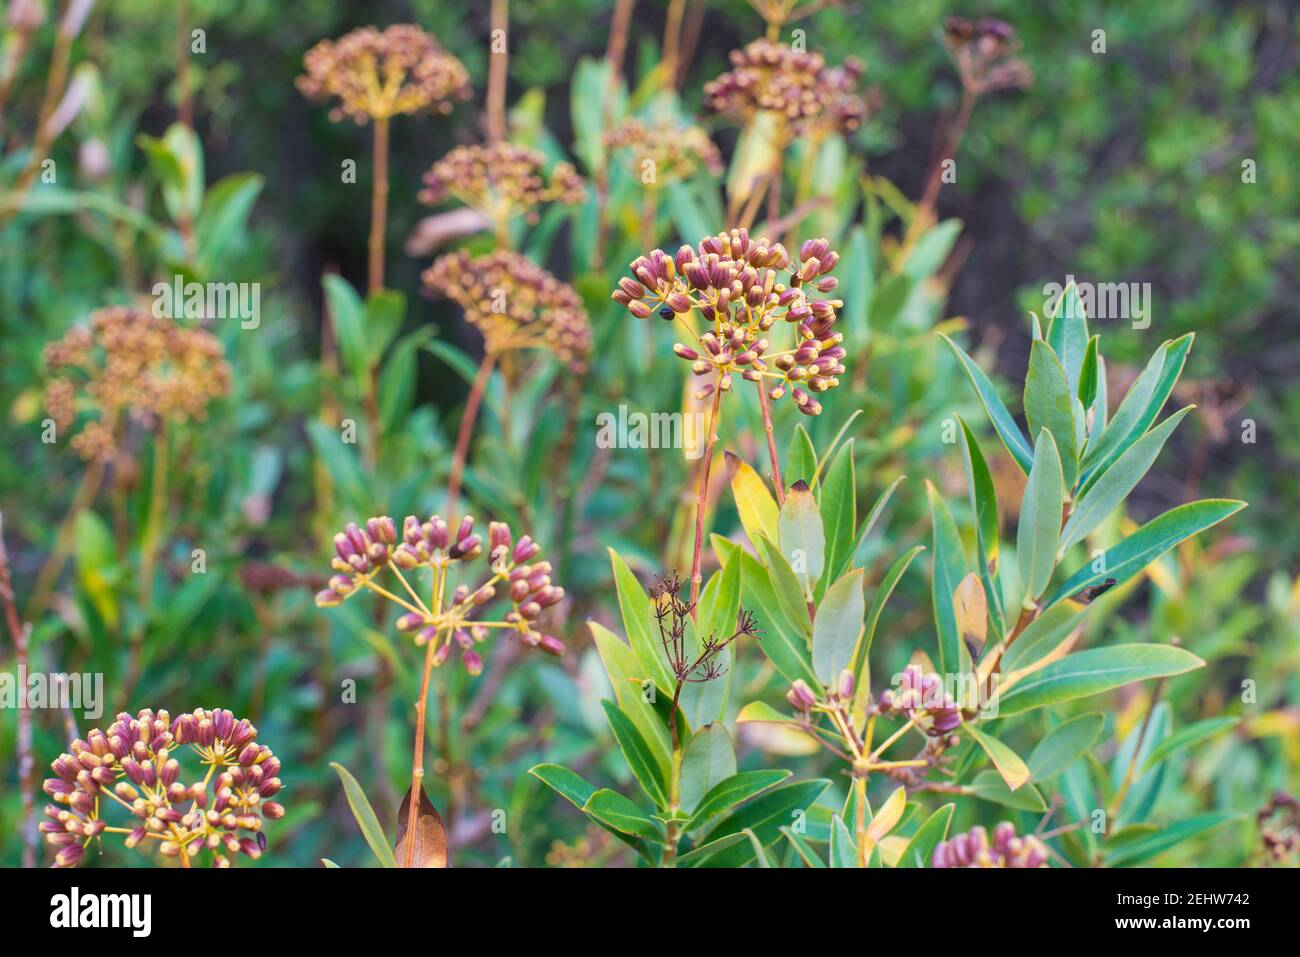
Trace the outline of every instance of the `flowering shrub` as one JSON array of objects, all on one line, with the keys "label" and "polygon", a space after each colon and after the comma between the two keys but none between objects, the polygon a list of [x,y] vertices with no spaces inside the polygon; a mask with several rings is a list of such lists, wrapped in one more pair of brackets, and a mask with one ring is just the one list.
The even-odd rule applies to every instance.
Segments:
[{"label": "flowering shrub", "polygon": [[[18,438],[0,486],[0,602],[18,671],[99,675],[114,707],[169,700],[180,686],[231,705],[179,715],[146,709],[81,734],[75,707],[21,709],[16,737],[0,736],[15,799],[0,802],[3,863],[117,864],[116,839],[161,866],[226,865],[273,850],[284,863],[407,868],[497,864],[686,867],[1060,868],[1171,863],[1294,864],[1297,850],[1296,578],[1258,550],[1239,517],[1232,476],[1192,433],[1197,422],[1227,434],[1248,400],[1187,373],[1194,337],[1098,314],[1088,281],[1065,280],[1022,324],[963,315],[1001,281],[952,208],[997,209],[999,195],[966,171],[987,166],[986,126],[1050,101],[1033,86],[1051,60],[1005,21],[950,18],[933,30],[934,117],[900,117],[887,69],[846,56],[843,11],[786,0],[751,0],[761,23],[694,4],[591,3],[602,42],[562,65],[569,102],[549,94],[534,13],[495,3],[476,20],[438,4],[426,23],[348,28],[334,11],[281,35],[293,64],[237,58],[263,84],[231,83],[220,56],[99,75],[96,62],[127,45],[110,18],[82,45],[78,3],[47,24],[42,3],[11,4],[0,71],[0,131],[12,182],[0,192],[7,414]],[[283,108],[272,138],[300,166],[206,179],[205,156],[248,148],[229,121],[267,102]],[[157,285],[258,289],[265,316],[164,309]],[[1023,276],[1068,265],[1073,234],[1045,249],[1025,244]],[[257,722],[284,757],[294,803],[280,805],[281,761],[258,741]],[[918,57],[920,32],[886,39]],[[1018,183],[1041,203],[1053,183]],[[173,101],[176,121],[146,136]]]}]

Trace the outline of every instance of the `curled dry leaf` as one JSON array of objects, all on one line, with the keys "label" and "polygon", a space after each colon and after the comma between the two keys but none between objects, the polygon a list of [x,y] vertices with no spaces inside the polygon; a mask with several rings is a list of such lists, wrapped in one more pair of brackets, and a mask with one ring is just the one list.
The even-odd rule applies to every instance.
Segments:
[{"label": "curled dry leaf", "polygon": [[411,862],[407,864],[408,823],[411,797],[411,791],[405,796],[398,813],[398,828],[395,852],[399,866],[419,868],[445,868],[448,864],[446,830],[437,811],[421,786]]}]

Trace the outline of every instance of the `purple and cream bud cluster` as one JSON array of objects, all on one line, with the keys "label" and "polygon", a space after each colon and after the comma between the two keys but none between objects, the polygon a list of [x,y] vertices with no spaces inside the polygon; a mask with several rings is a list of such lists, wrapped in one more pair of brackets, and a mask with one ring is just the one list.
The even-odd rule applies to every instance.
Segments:
[{"label": "purple and cream bud cluster", "polygon": [[989,867],[1012,868],[1039,868],[1047,866],[1048,852],[1044,844],[1034,836],[1018,836],[1013,825],[1004,821],[995,826],[992,842],[984,826],[978,826],[936,846],[932,858],[932,866],[936,868],[970,868]]},{"label": "purple and cream bud cluster", "polygon": [[[415,516],[405,517],[400,535],[391,516],[370,517],[363,527],[351,523],[334,538],[336,555],[331,564],[336,573],[315,599],[319,607],[333,607],[367,588],[395,601],[407,611],[398,618],[395,626],[422,647],[433,642],[432,663],[440,667],[458,647],[463,665],[473,675],[481,673],[484,661],[475,646],[485,641],[492,627],[502,627],[527,646],[559,657],[566,650],[561,640],[534,627],[544,611],[562,601],[566,592],[551,581],[552,564],[535,560],[542,548],[526,534],[515,541],[507,524],[493,521],[488,526],[486,553],[489,575],[476,586],[459,583],[449,595],[445,594],[449,570],[485,555],[485,545],[472,517],[465,517],[454,530],[437,514],[422,522]],[[434,573],[435,592],[429,604],[417,597],[401,573],[430,568]],[[400,580],[402,593],[409,592],[411,601],[376,585],[375,578],[387,569]],[[512,607],[499,621],[476,617],[502,596]]]},{"label": "purple and cream bud cluster", "polygon": [[1019,46],[1015,32],[1011,25],[999,19],[989,18],[974,21],[953,15],[945,22],[944,43],[960,75],[966,91],[973,97],[1003,89],[1031,87],[1033,81],[1032,71],[1018,56]]},{"label": "purple and cream bud cluster", "polygon": [[[187,864],[205,850],[210,851],[213,866],[228,867],[232,857],[242,853],[255,861],[267,847],[261,821],[282,819],[286,809],[272,799],[281,789],[280,762],[269,748],[256,742],[257,728],[226,709],[198,709],[171,720],[168,711],[141,710],[135,717],[122,712],[107,730],[93,729],[50,764],[55,776],[44,781],[44,792],[52,799],[40,828],[48,845],[56,849],[55,866],[70,867],[80,863],[91,843],[110,829],[101,813],[116,804],[127,814],[128,827],[113,827],[112,834],[125,832],[125,846],[146,848],[155,841],[162,856],[182,858]],[[197,755],[207,773],[195,783],[187,783],[179,758],[188,752]]]},{"label": "purple and cream bud cluster", "polygon": [[908,665],[898,677],[898,691],[887,690],[880,696],[879,709],[882,714],[903,714],[929,733],[937,735],[951,732],[962,724],[963,716],[960,707],[943,688],[941,677],[935,673],[925,674],[917,664]]},{"label": "purple and cream bud cluster", "polygon": [[[655,313],[669,322],[696,309],[711,328],[694,337],[693,344],[675,343],[674,353],[691,364],[693,374],[713,377],[695,395],[702,400],[717,390],[731,391],[735,375],[760,384],[774,401],[789,393],[801,412],[817,416],[823,408],[816,396],[837,386],[844,371],[843,333],[833,331],[842,300],[827,298],[838,282],[831,274],[840,258],[825,239],[806,240],[795,259],[781,243],[750,236],[746,229],[736,229],[702,239],[697,248],[682,245],[674,258],[658,249],[631,262],[632,277],[623,278],[611,296],[638,318],[648,318]],[[793,345],[783,348],[775,343],[773,328],[779,320],[793,330]]]},{"label": "purple and cream bud cluster", "polygon": [[585,183],[571,163],[561,161],[555,164],[549,174],[544,174],[545,155],[529,147],[499,141],[486,144],[457,146],[435,163],[424,175],[424,188],[419,195],[420,202],[435,206],[452,198],[478,211],[494,222],[504,223],[522,214],[531,224],[539,221],[538,206],[552,202],[567,205],[579,205],[585,198]]}]

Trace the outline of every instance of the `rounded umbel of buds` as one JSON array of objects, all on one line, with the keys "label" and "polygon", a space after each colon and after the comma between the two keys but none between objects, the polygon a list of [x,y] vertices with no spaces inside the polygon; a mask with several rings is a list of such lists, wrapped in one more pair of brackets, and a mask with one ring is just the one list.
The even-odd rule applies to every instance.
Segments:
[{"label": "rounded umbel of buds", "polygon": [[[47,844],[56,849],[55,867],[77,866],[90,839],[123,832],[126,847],[153,848],[165,856],[194,861],[206,850],[213,851],[213,866],[229,866],[229,860],[214,852],[219,848],[255,859],[267,848],[261,820],[283,818],[284,806],[263,800],[281,791],[280,762],[268,747],[256,743],[256,728],[227,709],[196,709],[172,719],[166,710],[119,714],[108,730],[93,729],[50,764],[55,776],[44,781],[44,791],[52,799],[40,828]],[[119,809],[125,816],[124,825],[110,829],[101,812]],[[196,756],[199,766],[188,779],[181,757]]]},{"label": "rounded umbel of buds", "polygon": [[935,846],[931,865],[936,868],[963,868],[986,867],[1015,868],[1039,868],[1047,866],[1048,852],[1044,844],[1034,836],[1018,836],[1013,825],[1005,821],[997,824],[991,843],[985,827],[977,826]]}]

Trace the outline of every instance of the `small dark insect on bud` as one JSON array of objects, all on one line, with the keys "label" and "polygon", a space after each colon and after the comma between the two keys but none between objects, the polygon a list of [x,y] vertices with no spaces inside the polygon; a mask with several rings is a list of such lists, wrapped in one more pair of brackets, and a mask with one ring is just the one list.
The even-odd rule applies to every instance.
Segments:
[{"label": "small dark insect on bud", "polygon": [[658,311],[660,318],[666,321],[671,321],[675,318],[675,314],[669,306],[666,305],[661,307]]}]

